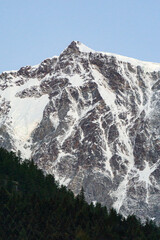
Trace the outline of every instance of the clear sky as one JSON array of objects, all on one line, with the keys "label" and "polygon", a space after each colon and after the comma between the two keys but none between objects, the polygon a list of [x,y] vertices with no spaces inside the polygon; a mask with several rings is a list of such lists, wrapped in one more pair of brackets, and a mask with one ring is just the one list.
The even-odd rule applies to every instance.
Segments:
[{"label": "clear sky", "polygon": [[38,64],[45,59],[59,54],[74,40],[78,40],[94,50],[116,53],[130,57],[137,58],[141,60],[156,62],[160,62],[160,0],[0,0],[0,73],[6,70],[19,69],[21,66]]}]

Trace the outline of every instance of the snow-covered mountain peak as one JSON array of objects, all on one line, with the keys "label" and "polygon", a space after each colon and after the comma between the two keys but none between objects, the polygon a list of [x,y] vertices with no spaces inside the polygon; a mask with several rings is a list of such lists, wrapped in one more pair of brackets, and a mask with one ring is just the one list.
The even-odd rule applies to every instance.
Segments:
[{"label": "snow-covered mountain peak", "polygon": [[33,158],[38,166],[48,173],[54,174],[57,180],[71,188],[76,195],[83,185],[87,202],[98,201],[107,206],[112,206],[125,215],[133,213],[140,217],[146,217],[155,218],[158,223],[160,216],[157,211],[160,207],[159,203],[160,191],[160,127],[159,123],[160,113],[160,71],[159,64],[149,63],[109,53],[97,52],[74,40],[58,57],[48,58],[38,65],[23,67],[17,71],[5,72],[0,75],[0,145],[8,150],[21,151],[22,157]]}]

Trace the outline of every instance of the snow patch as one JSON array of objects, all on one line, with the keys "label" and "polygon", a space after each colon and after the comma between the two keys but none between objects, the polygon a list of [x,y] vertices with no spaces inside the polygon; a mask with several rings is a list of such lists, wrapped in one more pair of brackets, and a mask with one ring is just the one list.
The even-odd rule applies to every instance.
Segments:
[{"label": "snow patch", "polygon": [[28,146],[27,148],[27,144],[24,148],[25,143],[29,140],[31,132],[36,128],[42,118],[43,114],[43,111],[49,100],[47,95],[42,95],[42,96],[38,98],[30,97],[24,98],[16,97],[16,94],[21,91],[32,86],[39,85],[40,83],[38,79],[30,79],[30,80],[23,84],[24,85],[18,86],[14,85],[14,86],[6,88],[4,91],[0,90],[1,99],[5,100],[10,102],[10,110],[7,116],[7,120],[8,119],[6,123],[10,132],[11,136],[13,136],[15,143],[16,150],[20,150],[24,156],[25,157],[30,157],[31,152],[30,151]]},{"label": "snow patch", "polygon": [[89,52],[95,53],[96,51],[88,47],[82,43],[81,43],[77,41],[76,43],[80,51],[80,52],[91,53]]},{"label": "snow patch", "polygon": [[77,87],[79,87],[83,85],[84,81],[80,76],[81,75],[75,74],[72,76],[71,76],[68,78],[70,82],[72,85],[72,86]]},{"label": "snow patch", "polygon": [[54,112],[52,115],[51,113],[49,117],[51,122],[52,123],[54,128],[57,129],[57,128],[59,124],[59,118],[57,112]]}]

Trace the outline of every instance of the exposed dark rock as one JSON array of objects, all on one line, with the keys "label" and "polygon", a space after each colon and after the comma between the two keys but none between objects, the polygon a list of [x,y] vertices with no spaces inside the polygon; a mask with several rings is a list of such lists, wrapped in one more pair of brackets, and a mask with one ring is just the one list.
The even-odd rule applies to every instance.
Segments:
[{"label": "exposed dark rock", "polygon": [[108,142],[111,143],[117,138],[118,138],[119,134],[118,130],[115,124],[114,124],[110,126],[108,137]]}]

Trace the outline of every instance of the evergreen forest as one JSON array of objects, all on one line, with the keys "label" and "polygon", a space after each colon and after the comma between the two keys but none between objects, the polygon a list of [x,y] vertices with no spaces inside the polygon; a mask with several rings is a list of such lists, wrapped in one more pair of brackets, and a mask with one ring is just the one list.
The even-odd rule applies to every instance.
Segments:
[{"label": "evergreen forest", "polygon": [[84,190],[82,189],[79,195],[76,196],[64,186],[59,186],[52,175],[44,175],[43,172],[34,165],[33,161],[26,160],[22,162],[21,158],[12,152],[8,152],[0,147],[0,240],[160,240],[160,227],[153,222],[148,220],[143,224],[133,215],[126,218],[119,214],[113,209],[107,210],[107,208],[98,203],[94,206],[93,203],[89,204],[85,201]]}]

